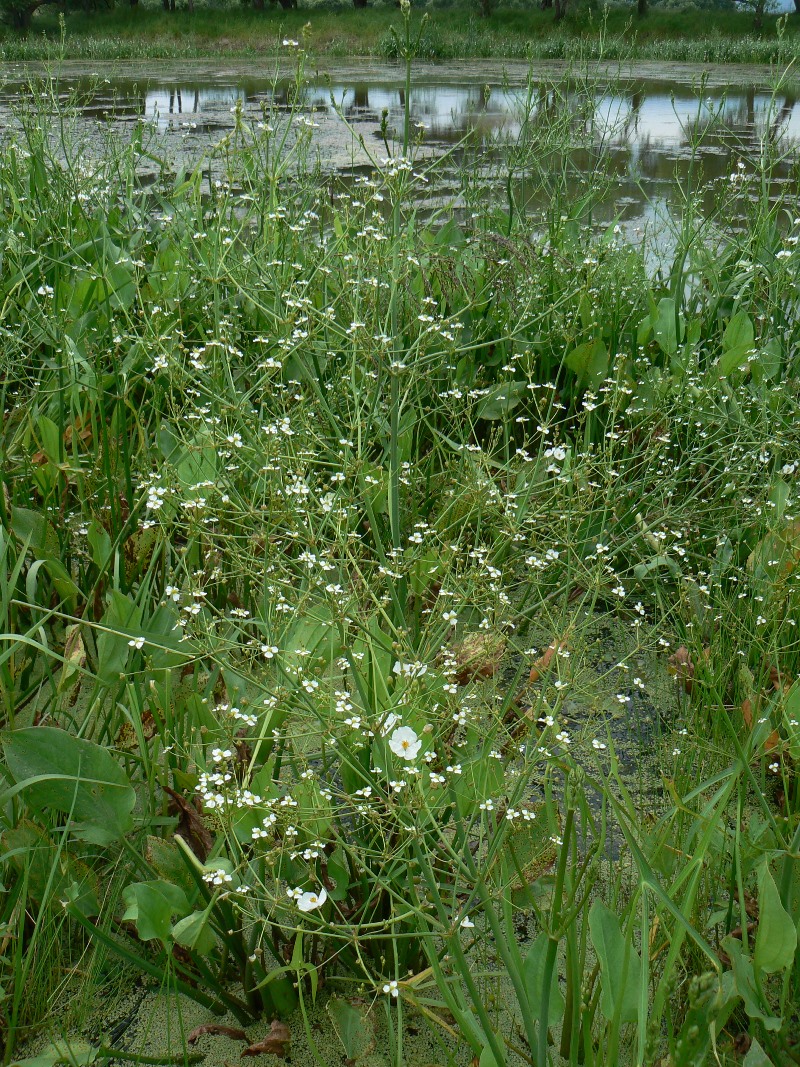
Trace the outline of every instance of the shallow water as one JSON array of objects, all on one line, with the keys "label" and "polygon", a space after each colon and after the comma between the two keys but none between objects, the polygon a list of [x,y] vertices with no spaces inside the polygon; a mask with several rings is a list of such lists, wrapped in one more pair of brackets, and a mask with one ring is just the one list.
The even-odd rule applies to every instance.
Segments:
[{"label": "shallow water", "polygon": [[[570,165],[586,173],[602,147],[609,152],[612,180],[594,221],[619,221],[626,230],[651,225],[680,211],[679,184],[696,180],[706,207],[744,158],[743,177],[767,140],[782,139],[787,158],[777,167],[774,196],[795,180],[793,146],[800,134],[800,96],[790,87],[771,90],[772,73],[765,67],[727,65],[707,69],[699,65],[652,62],[592,68],[608,86],[577,133]],[[250,62],[165,61],[97,63],[63,62],[56,91],[62,99],[79,92],[81,121],[89,128],[112,126],[124,134],[141,119],[152,124],[160,156],[175,165],[193,165],[234,127],[234,109],[241,107],[245,117],[257,122],[270,109],[288,110],[291,90],[289,59],[269,67]],[[423,153],[438,154],[464,143],[503,150],[522,141],[525,121],[532,123],[548,109],[564,105],[552,88],[566,71],[563,62],[535,61],[531,70],[527,64],[474,61],[415,64],[410,100],[412,131]],[[375,165],[388,154],[380,126],[384,120],[390,153],[399,151],[405,101],[403,67],[398,63],[363,60],[317,67],[302,98],[302,109],[315,122],[313,155],[326,170],[351,172]],[[13,104],[27,95],[27,79],[45,74],[42,65],[0,67],[0,128],[11,125]],[[521,201],[527,202],[524,167],[513,177]],[[694,152],[692,146],[699,130],[704,130],[703,143]],[[569,107],[580,98],[573,88]],[[529,208],[541,207],[533,194]]]}]

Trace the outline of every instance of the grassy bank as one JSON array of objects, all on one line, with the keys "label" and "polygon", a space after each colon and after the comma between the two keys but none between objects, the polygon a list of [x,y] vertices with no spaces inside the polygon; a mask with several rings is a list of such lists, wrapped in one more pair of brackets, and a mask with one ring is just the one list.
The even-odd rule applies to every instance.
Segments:
[{"label": "grassy bank", "polygon": [[[568,81],[533,88],[513,143],[463,146],[447,160],[422,161],[407,123],[401,144],[356,181],[322,180],[314,167],[314,122],[292,105],[243,120],[195,166],[140,187],[136,162],[157,157],[144,127],[92,154],[45,85],[0,146],[0,745],[0,931],[0,1032],[5,1063],[16,1063],[27,1038],[42,1033],[54,1043],[29,1065],[194,1062],[196,1040],[223,1032],[249,1054],[285,1057],[299,1032],[311,1064],[405,1067],[410,1035],[425,1032],[440,1064],[547,1065],[786,1064],[799,1058],[797,929],[800,918],[800,495],[800,338],[796,191],[772,181],[788,149],[771,122],[755,159],[738,143],[706,215],[688,185],[669,272],[652,276],[645,252],[589,225],[594,205],[612,183],[602,87],[578,66]],[[169,1012],[144,1046],[129,1042],[124,1027],[87,1028],[92,1005],[134,981],[162,991]],[[701,100],[689,150],[699,176],[708,119]],[[433,208],[441,170],[461,209]],[[192,1000],[200,1032],[188,1034],[175,1004]],[[289,100],[302,100],[303,54]],[[533,220],[520,210],[526,201],[549,205]],[[331,1019],[324,1048],[313,1010]],[[576,140],[583,146],[581,174],[571,173]]]},{"label": "grassy bank", "polygon": [[[767,17],[761,33],[752,32],[752,17],[746,12],[654,12],[644,19],[632,18],[628,11],[612,10],[604,23],[584,11],[556,26],[550,12],[501,8],[489,18],[478,18],[473,8],[433,7],[418,50],[422,58],[537,58],[570,59],[575,56],[722,63],[774,63],[785,66],[795,58],[800,38],[800,19],[788,18],[778,34],[776,17]],[[224,55],[255,56],[280,52],[283,36],[298,37],[305,23],[311,22],[313,50],[319,55],[397,57],[397,47],[390,28],[400,22],[396,8],[382,4],[368,10],[312,6],[286,12],[276,6],[262,12],[233,9],[198,9],[194,15],[182,10],[172,14],[142,6],[67,15],[63,57],[78,59],[205,57]],[[33,29],[25,37],[6,31],[0,39],[0,61],[54,58],[60,51],[58,21],[45,8],[35,17]]]}]

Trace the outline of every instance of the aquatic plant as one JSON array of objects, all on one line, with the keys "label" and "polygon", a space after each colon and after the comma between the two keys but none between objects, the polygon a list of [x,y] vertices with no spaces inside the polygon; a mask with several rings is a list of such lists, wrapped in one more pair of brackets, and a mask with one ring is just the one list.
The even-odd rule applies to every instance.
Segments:
[{"label": "aquatic plant", "polygon": [[[690,141],[692,165],[669,273],[651,277],[643,250],[589,224],[609,170],[595,104],[607,88],[582,65],[524,102],[517,138],[503,150],[468,139],[443,161],[427,157],[410,120],[358,179],[323,178],[313,158],[314,114],[303,109],[306,42],[286,40],[297,61],[292,91],[251,123],[239,109],[234,128],[195,168],[174,172],[145,124],[96,153],[74,132],[55,85],[44,86],[2,145],[2,402],[0,528],[3,896],[2,1005],[6,1062],[83,958],[89,998],[114,960],[244,1024],[261,1015],[291,1016],[315,1049],[308,1005],[327,997],[348,1057],[382,1011],[392,1064],[402,1064],[409,1020],[433,1028],[447,1050],[491,1064],[604,1063],[704,1063],[713,1044],[730,1060],[744,1041],[777,1064],[795,1056],[798,805],[798,333],[795,267],[800,221],[772,178],[791,148],[768,122],[755,159],[742,144],[709,213],[698,208],[699,157],[713,119],[700,102]],[[459,158],[461,214],[419,195]],[[572,183],[575,131],[591,144],[592,174]],[[398,45],[409,77],[419,41],[406,9]],[[516,179],[551,201],[542,216],[527,216]],[[136,179],[141,157],[160,162],[154,186]]]}]

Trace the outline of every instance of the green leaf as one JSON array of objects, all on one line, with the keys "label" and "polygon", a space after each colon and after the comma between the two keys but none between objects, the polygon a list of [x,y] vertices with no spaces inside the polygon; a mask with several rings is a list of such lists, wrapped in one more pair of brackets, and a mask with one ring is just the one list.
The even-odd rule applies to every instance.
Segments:
[{"label": "green leaf", "polygon": [[96,519],[92,519],[87,530],[87,539],[90,549],[92,560],[99,569],[103,569],[109,561],[113,546],[111,538],[108,533]]},{"label": "green leaf", "polygon": [[40,414],[37,420],[37,428],[43,451],[46,457],[54,464],[58,464],[61,458],[60,453],[60,448],[61,436],[57,425],[50,419],[46,416]]},{"label": "green leaf", "polygon": [[63,1063],[69,1067],[85,1067],[96,1062],[98,1053],[98,1049],[83,1041],[71,1041],[66,1042],[54,1041],[45,1050],[34,1057],[11,1060],[11,1067],[55,1067]]},{"label": "green leaf", "polygon": [[725,331],[722,343],[723,350],[717,365],[718,374],[722,377],[726,377],[748,363],[753,354],[754,332],[752,323],[746,313],[740,312],[732,318]]},{"label": "green leaf", "polygon": [[783,724],[788,737],[790,755],[795,762],[800,762],[800,680],[796,680],[786,695],[783,716]]},{"label": "green leaf", "polygon": [[755,1038],[753,1038],[749,1049],[742,1063],[742,1067],[774,1067],[773,1062],[766,1053]]},{"label": "green leaf", "polygon": [[608,369],[608,352],[602,340],[597,339],[582,344],[573,349],[565,358],[566,365],[576,374],[579,384],[595,388],[606,376]]},{"label": "green leaf", "polygon": [[144,940],[156,939],[166,945],[172,933],[172,915],[178,913],[183,915],[191,909],[186,894],[178,887],[163,881],[152,881],[128,885],[123,892],[123,901],[127,907],[122,921],[134,921],[140,938]]},{"label": "green leaf", "polygon": [[60,559],[60,545],[54,528],[41,513],[28,509],[17,507],[11,507],[11,531],[15,538],[26,545],[36,560],[40,561],[49,575],[57,594],[64,600],[75,600],[81,596],[81,592]]},{"label": "green leaf", "polygon": [[676,315],[676,305],[673,298],[662,298],[656,307],[651,313],[651,321],[654,337],[659,346],[666,355],[673,356],[677,351],[679,344],[683,339],[685,328],[683,318]]},{"label": "green leaf", "polygon": [[775,338],[771,338],[765,342],[760,343],[750,361],[751,374],[757,383],[771,380],[779,375],[783,361],[783,354],[780,342]]},{"label": "green leaf", "polygon": [[753,346],[755,334],[752,322],[746,312],[740,312],[733,316],[725,330],[722,341],[723,353],[736,349],[749,349]]},{"label": "green leaf", "polygon": [[133,828],[131,813],[137,799],[125,773],[107,750],[84,738],[77,738],[59,729],[51,727],[35,727],[2,734],[2,744],[8,770],[31,808],[36,809],[50,808],[72,816],[71,832],[80,838],[99,844],[107,844],[118,839]]},{"label": "green leaf", "polygon": [[349,869],[344,851],[339,845],[329,857],[327,863],[327,874],[335,883],[335,889],[328,891],[329,898],[337,902],[346,898],[350,883]]},{"label": "green leaf", "polygon": [[741,997],[747,1014],[752,1019],[760,1021],[767,1030],[778,1031],[782,1025],[782,1018],[767,1014],[769,1009],[757,987],[755,981],[752,962],[743,952],[742,944],[738,939],[728,936],[722,940],[721,946],[731,960],[732,972],[727,972],[723,977],[723,992],[727,1000],[733,991]]},{"label": "green leaf", "polygon": [[15,827],[5,830],[1,839],[4,862],[13,864],[17,871],[27,873],[27,895],[38,904],[54,906],[60,909],[62,901],[68,900],[87,918],[98,915],[100,911],[98,899],[99,883],[96,873],[66,847],[60,848],[45,830],[28,819],[23,819]]},{"label": "green leaf", "polygon": [[797,931],[791,917],[784,908],[766,860],[759,871],[759,919],[753,958],[755,968],[770,974],[791,967],[797,946]]},{"label": "green leaf", "polygon": [[376,1038],[372,1016],[366,1008],[358,1007],[339,997],[332,997],[327,1003],[327,1010],[335,1030],[344,1049],[346,1059],[355,1066],[375,1049]]},{"label": "green leaf", "polygon": [[209,924],[209,916],[207,911],[199,912],[195,911],[175,924],[171,932],[173,940],[178,944],[206,956],[216,948],[216,938]]},{"label": "green leaf", "polygon": [[502,1065],[498,1063],[497,1059],[492,1050],[490,1045],[487,1043],[483,1048],[478,1063],[478,1067],[502,1067]]},{"label": "green leaf", "polygon": [[639,987],[641,980],[641,959],[630,941],[623,936],[617,917],[598,900],[593,903],[589,913],[589,925],[592,941],[600,964],[602,980],[601,1011],[608,1021],[618,1016],[620,1022],[634,1022],[638,1021]]},{"label": "green leaf", "polygon": [[100,623],[105,628],[97,638],[98,666],[97,674],[100,681],[110,686],[118,682],[125,671],[130,653],[129,641],[132,636],[140,636],[142,613],[141,609],[131,598],[117,590],[112,590],[109,605]]},{"label": "green leaf", "polygon": [[492,389],[479,403],[476,410],[476,417],[487,420],[499,420],[504,418],[520,404],[527,390],[527,382],[514,381],[501,384]]},{"label": "green leaf", "polygon": [[[546,933],[540,933],[526,955],[523,966],[523,972],[530,1010],[540,1018],[539,1006],[543,999],[545,974],[544,975],[545,962],[549,938]],[[565,1005],[565,1001],[558,984],[557,968],[554,966],[551,977],[548,1010],[548,1026],[554,1026],[562,1021]]]}]

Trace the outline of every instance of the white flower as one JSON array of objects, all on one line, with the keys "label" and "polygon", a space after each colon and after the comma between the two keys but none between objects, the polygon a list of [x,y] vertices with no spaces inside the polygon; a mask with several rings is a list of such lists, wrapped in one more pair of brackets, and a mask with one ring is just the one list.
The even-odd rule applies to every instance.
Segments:
[{"label": "white flower", "polygon": [[401,721],[401,717],[394,713],[390,712],[383,721],[381,725],[381,736],[385,736]]},{"label": "white flower", "polygon": [[460,927],[466,929],[475,927],[469,916],[464,916],[460,922]]},{"label": "white flower", "polygon": [[128,641],[129,647],[139,650],[144,646],[145,640],[143,637],[137,637]]},{"label": "white flower", "polygon": [[416,758],[419,752],[422,743],[413,729],[406,727],[400,727],[393,732],[389,740],[389,746],[394,754],[406,760],[412,760]]},{"label": "white flower", "polygon": [[323,887],[317,892],[307,891],[302,893],[297,900],[297,906],[300,911],[304,912],[308,912],[320,907],[324,904],[327,898],[327,892]]},{"label": "white flower", "polygon": [[382,992],[397,999],[399,995],[398,981],[392,980],[382,986]]},{"label": "white flower", "polygon": [[428,666],[420,661],[416,661],[409,663],[404,663],[400,661],[395,661],[393,668],[393,673],[410,678],[420,677],[427,673]]}]

